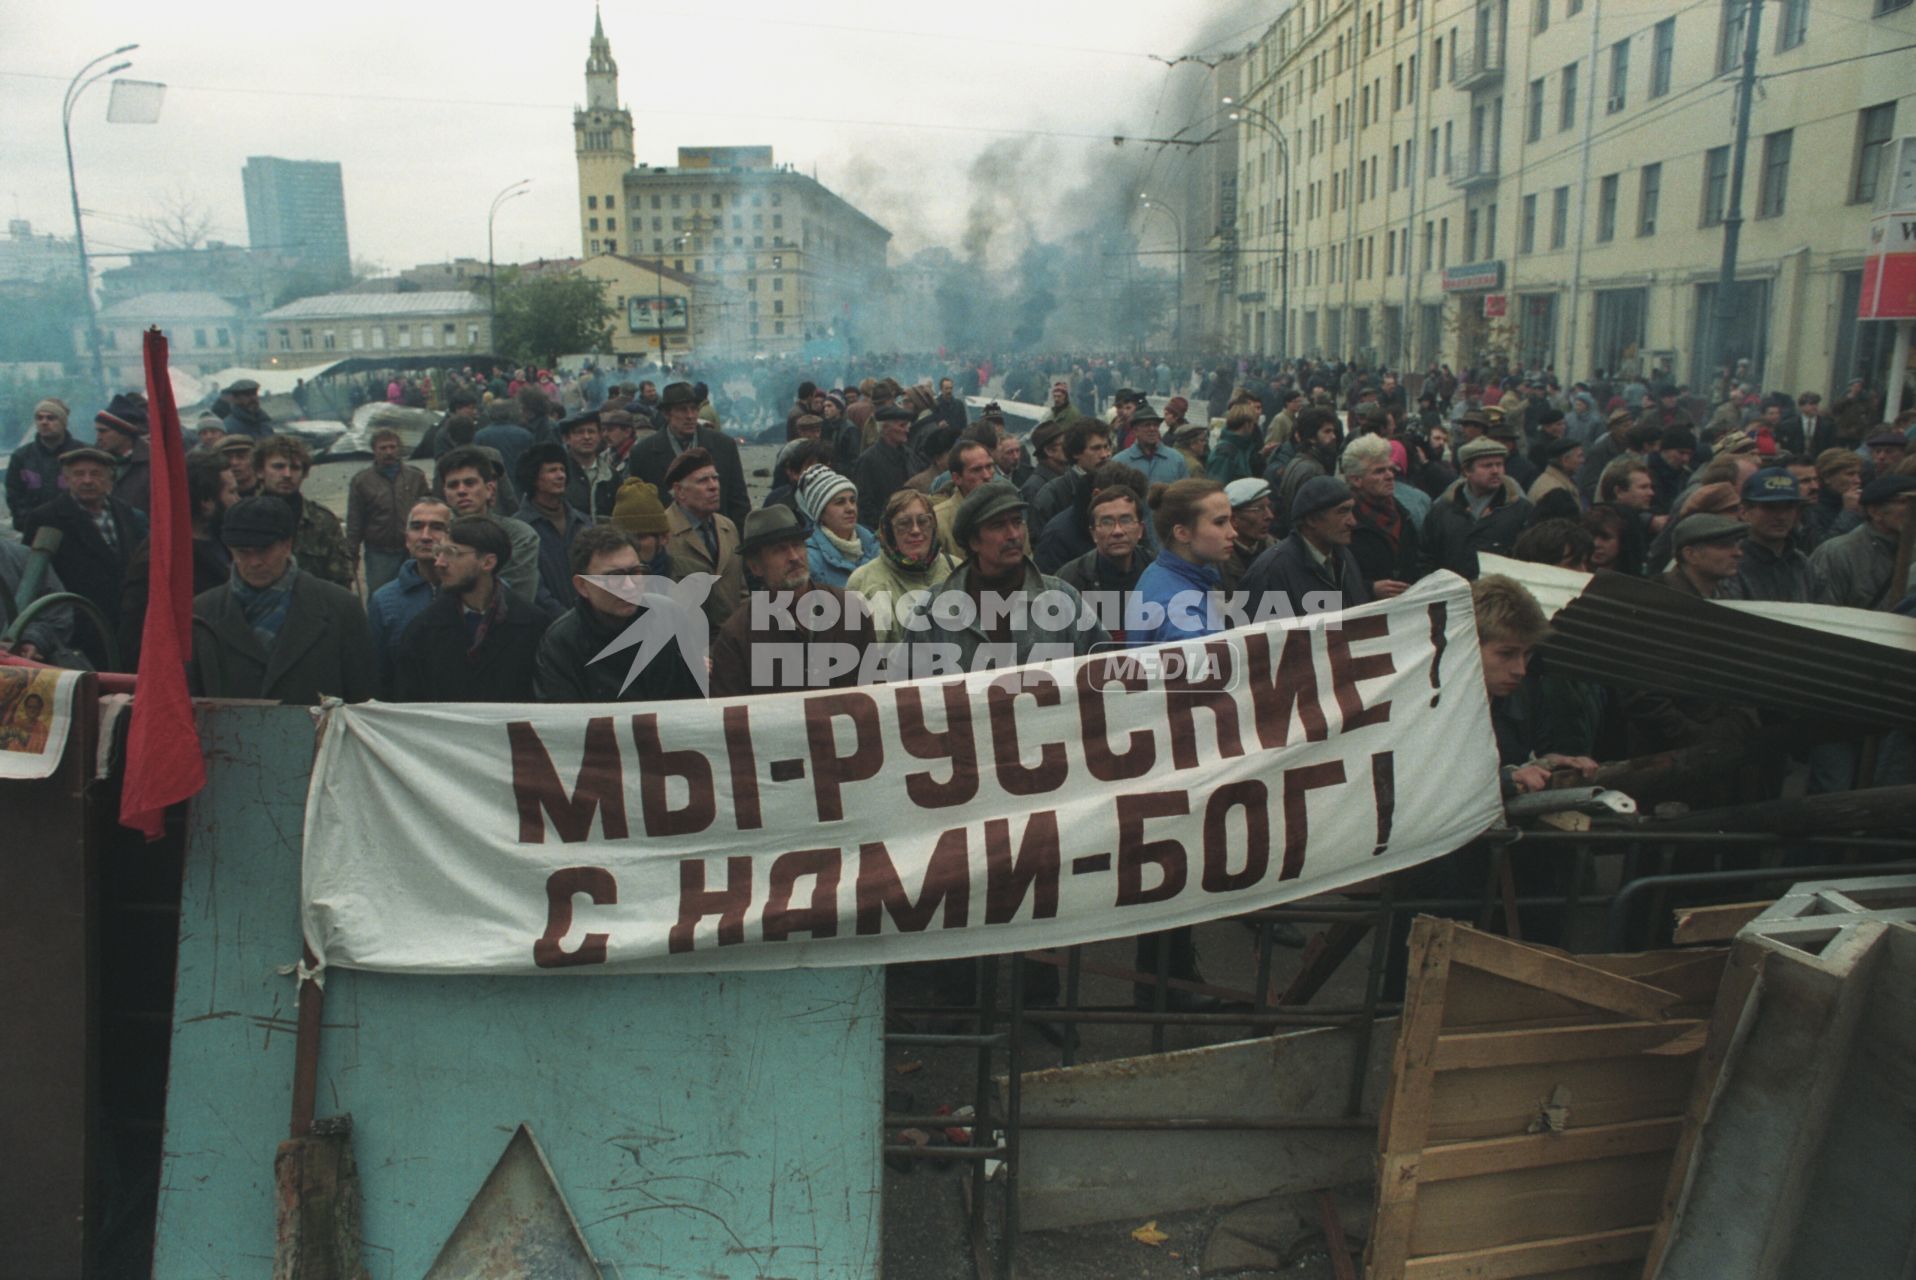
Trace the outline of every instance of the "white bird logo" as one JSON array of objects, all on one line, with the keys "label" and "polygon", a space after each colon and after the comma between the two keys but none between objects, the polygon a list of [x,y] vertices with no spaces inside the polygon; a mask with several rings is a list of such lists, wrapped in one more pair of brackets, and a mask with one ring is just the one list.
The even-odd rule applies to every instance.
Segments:
[{"label": "white bird logo", "polygon": [[668,643],[676,640],[681,657],[696,680],[703,695],[709,695],[707,654],[708,628],[702,606],[718,576],[700,572],[676,581],[661,576],[587,575],[587,580],[618,598],[641,607],[629,626],[589,661],[596,662],[616,652],[637,646],[621,689],[622,694]]}]

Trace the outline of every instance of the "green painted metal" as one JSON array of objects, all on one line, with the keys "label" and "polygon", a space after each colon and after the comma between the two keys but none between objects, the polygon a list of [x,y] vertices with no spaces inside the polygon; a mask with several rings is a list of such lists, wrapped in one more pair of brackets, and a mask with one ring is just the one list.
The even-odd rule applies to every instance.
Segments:
[{"label": "green painted metal", "polygon": [[[379,1280],[412,1280],[427,1271],[520,1124],[533,1128],[589,1248],[607,1275],[746,1278],[875,1276],[878,1271],[883,974],[877,967],[711,975],[428,978],[328,971],[318,1113],[351,1113],[362,1189],[366,1266]],[[211,706],[200,715],[210,774],[190,820],[154,1276],[169,1280],[268,1275],[274,1244],[273,1151],[287,1133],[294,1059],[294,980],[276,971],[298,957],[298,850],[314,736],[305,709]]]}]

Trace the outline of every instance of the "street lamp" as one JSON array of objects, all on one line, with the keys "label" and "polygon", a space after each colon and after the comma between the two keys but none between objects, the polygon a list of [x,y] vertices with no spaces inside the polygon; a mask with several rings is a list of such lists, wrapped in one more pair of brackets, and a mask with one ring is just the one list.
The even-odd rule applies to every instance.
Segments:
[{"label": "street lamp", "polygon": [[1172,218],[1176,232],[1176,297],[1174,307],[1174,330],[1173,341],[1175,353],[1181,355],[1183,351],[1182,340],[1183,275],[1185,246],[1181,218],[1168,206],[1151,200],[1147,193],[1140,193],[1139,198],[1145,208],[1165,213]]},{"label": "street lamp", "polygon": [[494,259],[494,221],[499,208],[506,202],[528,192],[531,179],[522,179],[501,190],[493,199],[489,208],[487,228],[488,250],[488,277],[490,341],[497,355],[496,320],[496,271]]},{"label": "street lamp", "polygon": [[1282,220],[1282,263],[1281,308],[1279,324],[1279,345],[1282,353],[1287,359],[1291,354],[1288,345],[1288,323],[1290,315],[1291,217],[1293,210],[1290,203],[1293,194],[1291,178],[1291,162],[1286,141],[1280,127],[1264,112],[1227,96],[1221,100],[1229,109],[1228,118],[1233,121],[1258,123],[1276,141],[1282,162],[1282,180],[1284,192],[1284,216]]},{"label": "street lamp", "polygon": [[63,101],[63,133],[75,230],[81,287],[86,309],[95,390],[104,398],[108,396],[103,361],[102,341],[91,291],[89,265],[78,193],[70,125],[73,112],[79,98],[87,88],[101,79],[130,67],[131,62],[120,62],[88,77],[88,72],[102,62],[137,49],[139,44],[127,44],[93,59],[83,66],[70,82]]}]

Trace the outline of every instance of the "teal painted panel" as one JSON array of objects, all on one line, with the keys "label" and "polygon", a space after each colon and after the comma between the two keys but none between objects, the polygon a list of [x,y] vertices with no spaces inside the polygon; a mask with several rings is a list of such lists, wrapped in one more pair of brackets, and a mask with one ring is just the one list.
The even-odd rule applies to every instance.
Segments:
[{"label": "teal painted panel", "polygon": [[[423,1274],[521,1121],[530,1125],[607,1277],[871,1277],[878,1272],[883,975],[878,967],[736,974],[435,979],[333,971],[327,978],[318,1114],[353,1114],[369,1267],[378,1280],[411,1280]],[[163,1280],[262,1276],[270,1269],[274,1237],[273,1154],[289,1127],[295,1020],[294,981],[274,971],[298,956],[298,850],[313,741],[311,718],[301,709],[221,707],[203,713],[210,779],[191,817],[154,1273]]]}]

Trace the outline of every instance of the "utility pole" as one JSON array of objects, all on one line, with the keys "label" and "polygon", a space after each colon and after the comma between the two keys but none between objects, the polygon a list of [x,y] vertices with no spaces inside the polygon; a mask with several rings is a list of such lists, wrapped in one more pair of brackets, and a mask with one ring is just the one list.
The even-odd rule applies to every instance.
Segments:
[{"label": "utility pole", "polygon": [[[1723,251],[1716,291],[1713,323],[1715,355],[1721,358],[1727,376],[1734,367],[1735,354],[1730,348],[1729,330],[1736,312],[1735,277],[1742,220],[1742,193],[1745,176],[1747,147],[1753,103],[1761,0],[1745,0],[1745,27],[1727,207],[1725,211]],[[1691,377],[1692,385],[1701,385],[1701,378]]]}]

